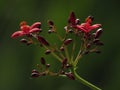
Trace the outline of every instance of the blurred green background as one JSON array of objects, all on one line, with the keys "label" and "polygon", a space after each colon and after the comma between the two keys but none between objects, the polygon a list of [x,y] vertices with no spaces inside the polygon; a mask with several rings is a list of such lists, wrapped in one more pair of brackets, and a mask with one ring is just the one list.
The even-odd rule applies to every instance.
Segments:
[{"label": "blurred green background", "polygon": [[[30,77],[31,71],[39,61],[39,60],[41,56],[41,51],[38,47],[34,46],[28,46],[24,45],[19,42],[19,39],[11,39],[10,36],[12,33],[19,29],[19,23],[24,20],[28,22],[30,25],[35,22],[37,21],[41,21],[43,23],[42,26],[43,29],[46,33],[48,28],[46,23],[48,19],[52,20],[56,23],[58,30],[61,34],[64,32],[63,28],[66,24],[69,15],[71,11],[74,11],[77,17],[81,19],[82,22],[88,15],[93,15],[95,18],[94,23],[101,23],[103,26],[104,32],[102,35],[101,39],[104,43],[105,45],[101,48],[102,52],[103,53],[99,54],[88,55],[82,59],[82,60],[79,64],[79,68],[78,70],[79,74],[87,80],[96,85],[104,90],[120,90],[120,39],[120,33],[119,29],[120,23],[120,1],[118,0],[57,0],[4,0],[0,0],[0,90],[90,90],[90,89],[78,82],[63,78],[57,77],[43,77],[35,79],[31,79]],[[48,60],[48,62],[52,63],[54,67],[56,65],[54,61],[50,58],[52,60]],[[43,35],[47,38],[46,34],[42,33],[42,35]],[[56,39],[50,38],[50,40],[54,40]]]}]

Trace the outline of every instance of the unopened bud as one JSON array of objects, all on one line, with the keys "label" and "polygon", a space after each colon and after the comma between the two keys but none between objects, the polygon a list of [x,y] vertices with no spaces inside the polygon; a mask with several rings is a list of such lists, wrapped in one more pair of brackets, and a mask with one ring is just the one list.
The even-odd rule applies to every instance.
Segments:
[{"label": "unopened bud", "polygon": [[26,38],[25,40],[24,38],[19,41],[22,43],[27,43],[28,42]]},{"label": "unopened bud", "polygon": [[88,49],[92,46],[91,45],[89,42],[87,45],[87,49]]},{"label": "unopened bud", "polygon": [[52,26],[54,25],[53,21],[49,20],[48,19],[48,23],[51,27]]},{"label": "unopened bud", "polygon": [[100,29],[97,30],[95,34],[95,39],[98,38],[99,38],[103,31],[101,27]]},{"label": "unopened bud", "polygon": [[59,48],[61,49],[59,50],[64,51],[64,47],[63,46]]},{"label": "unopened bud", "polygon": [[52,33],[53,31],[52,30],[48,30],[48,33]]},{"label": "unopened bud", "polygon": [[65,64],[67,65],[64,67],[68,68],[72,66],[70,64]]},{"label": "unopened bud", "polygon": [[32,69],[31,77],[35,78],[38,77],[39,77],[39,72],[38,71],[34,69],[33,71]]},{"label": "unopened bud", "polygon": [[38,39],[40,43],[48,46],[49,44],[43,37],[39,36],[37,36]]},{"label": "unopened bud", "polygon": [[45,65],[46,63],[45,59],[42,57],[41,58],[40,62],[41,60],[41,64]]},{"label": "unopened bud", "polygon": [[64,42],[65,45],[67,45],[71,43],[72,41],[72,39],[68,38],[70,39],[66,39]]},{"label": "unopened bud", "polygon": [[67,63],[67,58],[65,58],[62,62],[62,67],[64,67]]},{"label": "unopened bud", "polygon": [[51,51],[50,50],[46,50],[45,53],[46,55],[51,53]]},{"label": "unopened bud", "polygon": [[70,72],[69,73],[65,73],[65,74],[69,79],[74,80],[75,80],[75,79],[74,75]]},{"label": "unopened bud", "polygon": [[50,66],[50,64],[46,64],[46,68],[49,68]]}]

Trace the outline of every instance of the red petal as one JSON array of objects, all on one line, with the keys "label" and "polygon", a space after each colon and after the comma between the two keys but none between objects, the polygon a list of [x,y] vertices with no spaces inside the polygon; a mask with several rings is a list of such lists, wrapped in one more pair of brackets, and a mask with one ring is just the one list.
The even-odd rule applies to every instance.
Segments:
[{"label": "red petal", "polygon": [[16,31],[18,32],[14,32],[11,36],[11,38],[15,38],[18,37],[26,35],[24,34],[23,31]]},{"label": "red petal", "polygon": [[91,24],[93,20],[93,16],[88,16],[85,21],[87,23]]},{"label": "red petal", "polygon": [[30,30],[30,26],[26,25],[24,25],[20,27],[21,29],[24,33],[28,34]]},{"label": "red petal", "polygon": [[38,28],[34,28],[30,30],[29,33],[38,32],[41,30]]},{"label": "red petal", "polygon": [[35,23],[32,25],[31,25],[30,29],[36,28],[40,28],[41,26],[41,22],[37,22]]},{"label": "red petal", "polygon": [[90,27],[91,30],[96,29],[102,26],[100,25],[102,24],[95,24]]}]

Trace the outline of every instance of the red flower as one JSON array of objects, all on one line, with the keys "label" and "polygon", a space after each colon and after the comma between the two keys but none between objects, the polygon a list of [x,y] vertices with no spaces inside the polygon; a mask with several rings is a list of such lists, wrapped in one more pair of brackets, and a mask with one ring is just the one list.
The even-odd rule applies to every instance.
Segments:
[{"label": "red flower", "polygon": [[91,25],[92,21],[93,21],[93,17],[89,16],[88,16],[85,21],[86,22],[79,25],[75,25],[77,26],[75,28],[84,32],[84,33],[88,33],[93,30],[98,28],[102,25],[101,24],[97,24]]},{"label": "red flower", "polygon": [[25,35],[29,35],[30,33],[39,32],[40,30],[41,22],[36,22],[30,26],[28,25],[26,25],[28,24],[24,21],[20,23],[20,31],[18,31],[14,32],[11,36],[13,38],[20,37]]}]

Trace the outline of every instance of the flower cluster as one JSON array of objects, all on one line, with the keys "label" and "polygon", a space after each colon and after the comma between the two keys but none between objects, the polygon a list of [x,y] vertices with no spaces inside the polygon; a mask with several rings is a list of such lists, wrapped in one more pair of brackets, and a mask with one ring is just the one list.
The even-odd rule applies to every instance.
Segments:
[{"label": "flower cluster", "polygon": [[[102,90],[97,87],[93,85],[92,85],[80,77],[79,76],[76,72],[76,68],[78,63],[82,56],[83,56],[90,53],[100,53],[99,47],[103,45],[103,44],[99,39],[103,31],[101,27],[101,24],[96,24],[92,25],[93,19],[94,19],[93,16],[89,16],[86,18],[84,23],[81,23],[79,19],[77,19],[74,13],[73,11],[69,16],[67,24],[64,28],[65,32],[64,36],[61,36],[58,32],[56,27],[53,21],[49,20],[48,21],[49,30],[48,31],[48,35],[51,34],[56,34],[56,35],[59,40],[59,41],[61,44],[60,46],[54,45],[56,46],[52,46],[52,44],[41,35],[38,34],[42,31],[41,26],[41,22],[37,22],[30,26],[28,25],[27,24],[25,21],[20,23],[20,31],[18,31],[12,34],[11,37],[14,38],[25,36],[26,36],[26,40],[25,38],[22,38],[20,41],[23,43],[28,44],[26,45],[34,44],[34,42],[37,42],[41,47],[45,49],[45,54],[47,55],[51,55],[61,63],[61,67],[57,72],[53,71],[50,70],[51,65],[47,63],[47,60],[45,60],[45,57],[41,56],[40,63],[38,65],[40,69],[38,70],[36,69],[32,70],[31,76],[36,78],[37,77],[49,75],[52,76],[58,76],[67,77],[72,80],[78,80],[82,83],[85,84],[91,88],[97,90]],[[78,51],[77,55],[73,52]],[[80,47],[80,49],[79,50],[75,47]],[[74,37],[71,37],[71,35],[74,35]],[[73,48],[68,48],[71,47]],[[35,39],[37,40],[34,40]],[[71,50],[68,50],[69,49]]]}]

